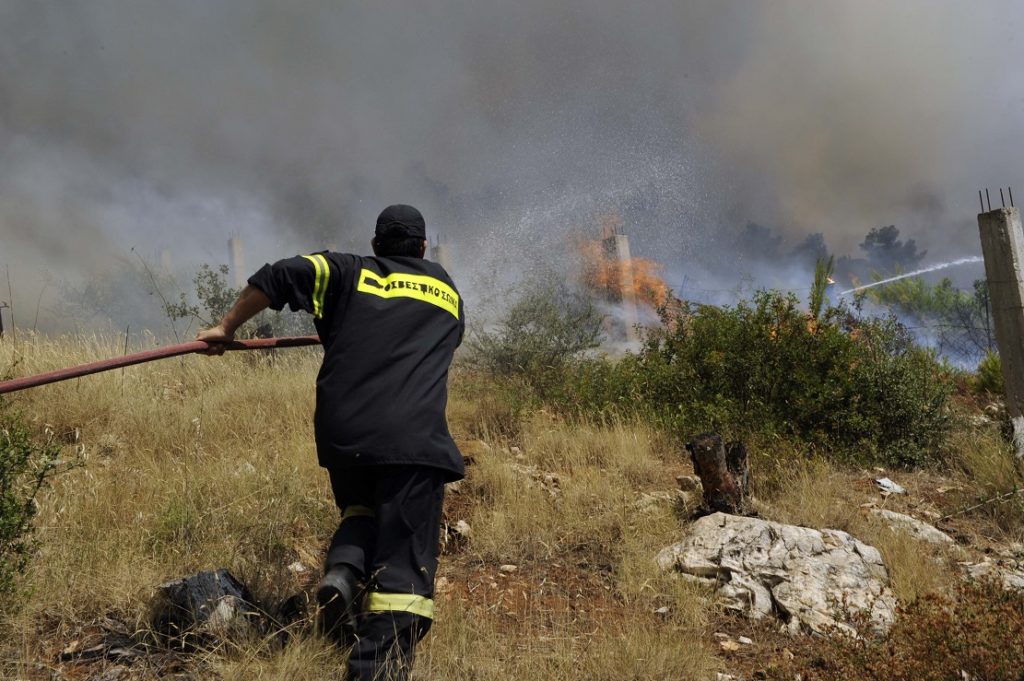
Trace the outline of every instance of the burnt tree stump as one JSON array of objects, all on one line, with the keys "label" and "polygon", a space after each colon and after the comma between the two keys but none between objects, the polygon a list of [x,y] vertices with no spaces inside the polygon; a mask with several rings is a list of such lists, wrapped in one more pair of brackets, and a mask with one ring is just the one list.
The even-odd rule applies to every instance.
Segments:
[{"label": "burnt tree stump", "polygon": [[712,511],[733,514],[744,514],[747,496],[749,492],[749,465],[746,447],[740,442],[732,442],[725,444],[719,435],[712,433],[705,433],[696,436],[685,446],[690,453],[695,474],[702,480],[704,505]]}]

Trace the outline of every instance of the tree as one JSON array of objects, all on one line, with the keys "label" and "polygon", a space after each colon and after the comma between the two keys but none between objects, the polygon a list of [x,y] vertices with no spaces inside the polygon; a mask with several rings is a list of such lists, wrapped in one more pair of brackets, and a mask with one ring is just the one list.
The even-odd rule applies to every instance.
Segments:
[{"label": "tree", "polygon": [[793,249],[790,254],[790,258],[801,264],[809,266],[829,257],[828,250],[823,234],[819,232],[810,234]]},{"label": "tree", "polygon": [[52,313],[57,319],[81,328],[94,328],[108,325],[114,329],[122,330],[129,326],[136,331],[147,329],[158,333],[168,329],[177,337],[172,318],[167,313],[168,301],[164,294],[177,288],[174,278],[169,274],[155,271],[140,257],[136,260],[117,255],[110,265],[81,281],[61,283],[62,294],[53,305]]},{"label": "tree", "polygon": [[922,336],[930,335],[934,345],[940,353],[963,362],[974,364],[995,347],[991,324],[987,282],[983,280],[976,280],[971,291],[957,289],[948,277],[934,285],[928,285],[920,276],[892,282],[884,286],[869,289],[866,294],[870,300],[891,308]]},{"label": "tree", "polygon": [[[240,293],[239,289],[232,287],[228,284],[229,267],[225,265],[221,265],[215,269],[207,264],[202,264],[193,278],[195,301],[181,293],[178,303],[167,303],[165,312],[173,320],[184,319],[193,319],[208,327],[216,325],[231,308]],[[269,337],[275,335],[303,335],[313,333],[309,320],[303,315],[263,311],[240,327],[237,335],[244,337]]]},{"label": "tree", "polygon": [[809,299],[809,310],[816,323],[821,317],[826,297],[826,292],[828,287],[832,281],[832,276],[834,269],[834,255],[827,258],[821,257],[816,261],[815,270],[815,274]]},{"label": "tree", "polygon": [[474,333],[467,343],[474,364],[497,376],[509,376],[521,374],[538,389],[567,365],[570,361],[584,351],[598,346],[601,338],[603,318],[589,297],[573,291],[564,284],[527,283],[523,292],[492,329]]},{"label": "tree", "polygon": [[874,228],[868,232],[860,247],[866,254],[868,265],[877,272],[893,273],[899,269],[906,271],[915,270],[928,251],[918,252],[915,241],[911,239],[905,242],[899,240],[899,229],[892,225],[879,228]]},{"label": "tree", "polygon": [[771,228],[750,221],[744,228],[738,239],[737,246],[737,251],[759,261],[777,261],[781,256],[782,236],[776,234]]}]

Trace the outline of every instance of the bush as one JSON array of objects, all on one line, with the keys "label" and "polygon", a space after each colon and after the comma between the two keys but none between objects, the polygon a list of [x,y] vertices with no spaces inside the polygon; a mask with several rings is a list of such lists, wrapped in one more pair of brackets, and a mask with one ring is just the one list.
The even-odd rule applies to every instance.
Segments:
[{"label": "bush", "polygon": [[522,295],[515,301],[492,330],[474,332],[467,341],[470,363],[497,378],[522,377],[541,396],[547,396],[562,383],[565,368],[584,351],[598,346],[601,337],[603,318],[589,298],[564,285],[527,284]]},{"label": "bush", "polygon": [[930,351],[915,347],[905,329],[892,319],[857,320],[845,307],[829,307],[815,317],[800,310],[795,296],[763,291],[733,307],[687,306],[666,321],[665,329],[648,332],[640,351],[614,364],[598,361],[584,362],[566,375],[573,385],[566,392],[583,410],[642,409],[657,415],[682,438],[709,429],[741,438],[755,433],[793,437],[857,459],[907,465],[932,457],[950,425],[948,401],[953,389],[951,377]]},{"label": "bush", "polygon": [[989,351],[978,365],[972,386],[975,392],[1002,396],[1005,392],[1004,378],[1002,373],[1000,357],[996,352]]},{"label": "bush", "polygon": [[25,426],[17,416],[0,410],[0,593],[9,593],[13,587],[16,577],[24,570],[33,547],[31,536],[31,524],[36,512],[35,499],[36,495],[55,466],[58,447],[53,444],[40,445],[34,442]]},{"label": "bush", "polygon": [[[181,292],[178,303],[165,303],[165,312],[172,323],[180,319],[196,321],[206,328],[216,325],[232,307],[242,290],[231,286],[228,281],[230,270],[225,264],[215,268],[203,263],[193,278],[195,302],[190,302],[190,297]],[[312,318],[304,313],[265,310],[243,324],[235,334],[241,338],[315,334]]]}]

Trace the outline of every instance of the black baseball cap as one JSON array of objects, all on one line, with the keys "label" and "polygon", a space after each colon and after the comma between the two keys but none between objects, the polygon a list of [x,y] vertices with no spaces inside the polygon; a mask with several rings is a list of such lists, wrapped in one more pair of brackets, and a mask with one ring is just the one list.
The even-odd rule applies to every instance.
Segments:
[{"label": "black baseball cap", "polygon": [[414,207],[402,204],[395,204],[384,209],[377,218],[376,224],[375,235],[381,238],[413,238],[426,239],[425,221],[421,213]]}]

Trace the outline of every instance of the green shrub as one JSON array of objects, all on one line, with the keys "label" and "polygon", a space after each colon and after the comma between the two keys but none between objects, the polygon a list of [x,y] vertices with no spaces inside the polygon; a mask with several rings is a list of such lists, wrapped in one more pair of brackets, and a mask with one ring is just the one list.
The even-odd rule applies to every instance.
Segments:
[{"label": "green shrub", "polygon": [[[229,282],[230,269],[225,265],[220,265],[216,269],[207,264],[202,264],[193,277],[194,290],[191,297],[182,292],[177,303],[166,302],[164,307],[166,315],[173,322],[183,319],[198,323],[204,328],[217,324],[232,307],[242,289],[232,287]],[[296,312],[264,310],[240,327],[236,334],[240,338],[315,334],[310,315]]]},{"label": "green shrub", "polygon": [[1006,391],[1001,366],[1000,356],[995,352],[989,351],[979,364],[972,385],[973,389],[979,393],[986,393],[996,395],[1003,395]]},{"label": "green shrub", "polygon": [[0,402],[0,593],[9,593],[13,587],[16,578],[24,569],[33,547],[31,536],[31,524],[36,512],[35,499],[36,495],[55,465],[58,448],[55,444],[37,444],[32,438],[27,428],[16,415],[3,411],[4,405]]},{"label": "green shrub", "polygon": [[648,333],[639,352],[613,364],[600,360],[582,362],[566,375],[565,403],[592,412],[604,409],[638,409],[654,413],[682,438],[707,429],[741,437],[754,433],[794,437],[855,459],[909,465],[931,457],[950,426],[948,402],[953,387],[951,377],[931,352],[915,346],[904,328],[892,319],[857,319],[844,307],[829,307],[815,317],[802,311],[795,296],[763,291],[732,307],[686,306],[660,329]]},{"label": "green shrub", "polygon": [[598,346],[601,338],[603,318],[589,298],[562,285],[550,285],[535,282],[525,285],[522,293],[493,328],[473,332],[467,341],[469,363],[500,379],[515,377],[524,379],[530,387],[543,397],[558,389],[562,383],[564,370],[583,352]]}]

